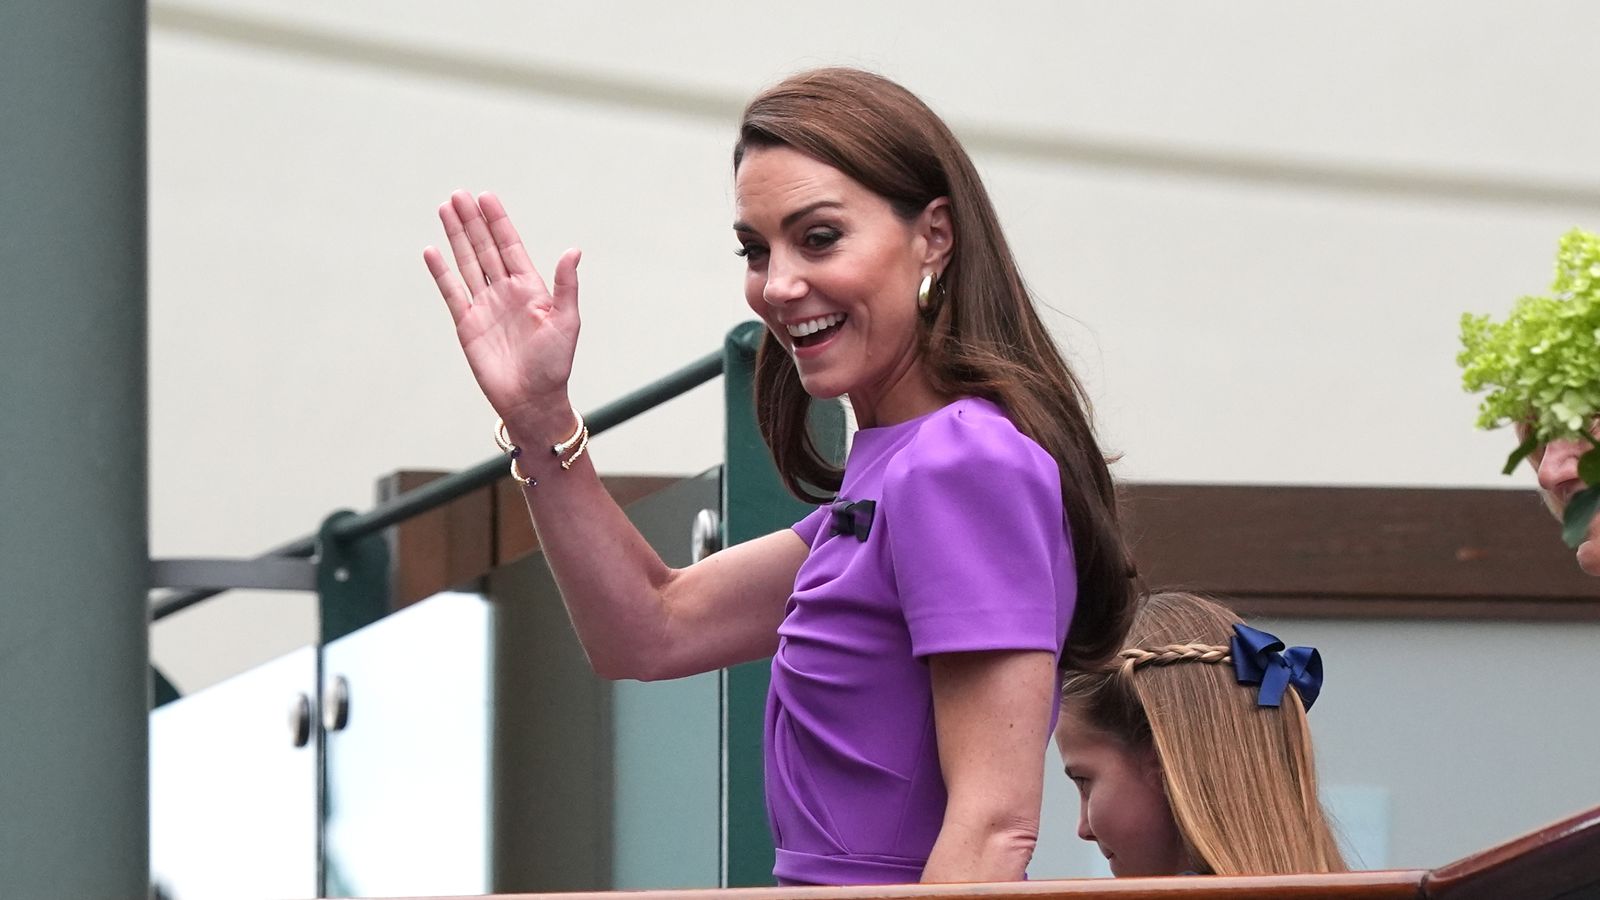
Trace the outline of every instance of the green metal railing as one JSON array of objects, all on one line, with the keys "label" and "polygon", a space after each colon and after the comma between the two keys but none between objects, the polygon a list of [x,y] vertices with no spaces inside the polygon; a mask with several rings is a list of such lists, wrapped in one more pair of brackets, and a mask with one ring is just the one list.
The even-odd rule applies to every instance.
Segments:
[{"label": "green metal railing", "polygon": [[[503,478],[508,474],[504,455],[499,455],[408,492],[365,513],[343,511],[332,514],[316,534],[304,536],[264,552],[258,559],[315,557],[320,547],[331,550],[377,536],[384,529],[431,510]],[[585,415],[591,435],[598,435],[723,374],[725,353],[715,351],[660,379]],[[152,605],[152,618],[157,621],[227,591],[227,587],[186,590],[160,599]],[[356,580],[352,571],[338,576],[339,566],[323,564],[318,567],[330,569],[329,576],[337,586]]]},{"label": "green metal railing", "polygon": [[[784,488],[759,430],[754,402],[755,356],[765,330],[761,324],[749,321],[730,330],[722,348],[584,416],[595,436],[723,374],[725,382],[726,440],[722,477],[721,546],[727,546],[787,527],[811,510]],[[326,517],[316,533],[280,545],[253,560],[238,561],[244,565],[309,559],[319,600],[321,646],[382,618],[389,612],[389,562],[384,530],[507,477],[505,456],[497,455],[469,468],[431,482],[362,513],[342,509]],[[763,661],[724,669],[721,680],[723,778],[720,787],[723,810],[720,869],[725,887],[772,885],[773,849],[764,805],[762,735],[769,666]],[[819,447],[842,458],[845,428],[842,407],[822,403],[812,421]],[[152,619],[162,619],[234,588],[213,586],[177,591],[152,603]],[[177,700],[177,693],[157,671],[158,702]]]}]

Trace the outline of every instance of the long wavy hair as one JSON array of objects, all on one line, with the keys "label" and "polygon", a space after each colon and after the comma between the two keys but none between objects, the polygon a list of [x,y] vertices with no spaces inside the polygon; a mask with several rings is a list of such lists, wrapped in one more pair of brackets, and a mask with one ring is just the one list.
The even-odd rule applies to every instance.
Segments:
[{"label": "long wavy hair", "polygon": [[[1072,540],[1077,576],[1077,605],[1062,657],[1064,666],[1081,666],[1108,659],[1122,644],[1135,594],[1133,563],[1119,527],[1117,492],[1092,427],[1089,399],[1039,317],[974,164],[944,122],[910,91],[881,76],[852,68],[824,68],[797,74],[758,94],[745,108],[733,157],[735,173],[749,148],[786,146],[828,164],[887,200],[903,221],[911,221],[936,198],[948,197],[954,237],[952,253],[935,289],[936,302],[922,317],[920,359],[934,388],[946,396],[982,396],[1002,407],[1017,428],[1047,451],[1060,467],[1063,505]],[[761,431],[790,492],[812,503],[826,502],[842,483],[842,470],[819,452],[806,426],[811,403],[790,356],[770,332],[758,352],[755,381]]]},{"label": "long wavy hair", "polygon": [[1114,664],[1096,671],[1069,673],[1063,683],[1063,704],[1084,722],[1136,751],[1155,749],[1167,797],[1191,861],[1206,872],[1219,875],[1325,873],[1348,870],[1319,799],[1311,737],[1302,700],[1291,686],[1277,708],[1257,706],[1257,689],[1237,683],[1228,654],[1233,624],[1243,621],[1224,606],[1195,594],[1171,592],[1153,594],[1140,603],[1128,636],[1129,645]]}]

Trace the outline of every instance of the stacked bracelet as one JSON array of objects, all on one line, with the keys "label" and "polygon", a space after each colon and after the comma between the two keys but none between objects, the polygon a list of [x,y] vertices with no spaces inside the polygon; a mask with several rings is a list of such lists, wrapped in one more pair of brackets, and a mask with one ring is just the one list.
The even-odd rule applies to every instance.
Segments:
[{"label": "stacked bracelet", "polygon": [[566,440],[552,446],[552,454],[559,456],[576,444],[576,449],[570,457],[560,462],[562,470],[567,470],[585,453],[589,437],[588,429],[580,414],[577,418],[577,426],[572,435]]},{"label": "stacked bracelet", "polygon": [[[575,451],[568,457],[560,461],[561,468],[566,471],[585,453],[589,439],[589,431],[581,415],[575,414],[578,423],[572,434],[565,440],[553,445],[551,449],[552,453],[559,457],[575,447]],[[511,440],[503,419],[498,419],[496,425],[494,436],[497,447],[510,457],[510,473],[515,480],[525,486],[537,486],[537,479],[523,475],[517,464],[523,450]]]}]

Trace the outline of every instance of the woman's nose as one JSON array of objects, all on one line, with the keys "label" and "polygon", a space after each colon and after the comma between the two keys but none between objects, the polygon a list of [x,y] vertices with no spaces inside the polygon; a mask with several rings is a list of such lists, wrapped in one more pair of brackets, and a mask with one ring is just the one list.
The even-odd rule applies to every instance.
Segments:
[{"label": "woman's nose", "polygon": [[1080,807],[1080,819],[1078,825],[1077,834],[1080,839],[1090,842],[1096,841],[1096,837],[1090,825],[1087,814],[1087,805],[1083,803]]},{"label": "woman's nose", "polygon": [[770,305],[779,306],[801,298],[805,295],[808,289],[805,281],[795,266],[786,260],[780,259],[778,253],[769,256],[766,281],[763,290],[763,299]]}]

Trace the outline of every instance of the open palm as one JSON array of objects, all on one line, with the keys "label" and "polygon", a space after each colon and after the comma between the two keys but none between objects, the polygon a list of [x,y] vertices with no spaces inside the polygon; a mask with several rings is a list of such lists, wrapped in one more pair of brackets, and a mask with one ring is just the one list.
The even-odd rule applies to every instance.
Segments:
[{"label": "open palm", "polygon": [[490,403],[508,423],[515,421],[520,410],[555,402],[564,404],[579,330],[577,270],[580,252],[570,249],[557,261],[552,291],[533,266],[521,240],[498,198],[487,192],[475,199],[465,191],[456,191],[438,211],[460,274],[451,270],[438,248],[428,246],[423,257],[452,315],[460,343],[478,383]]}]

